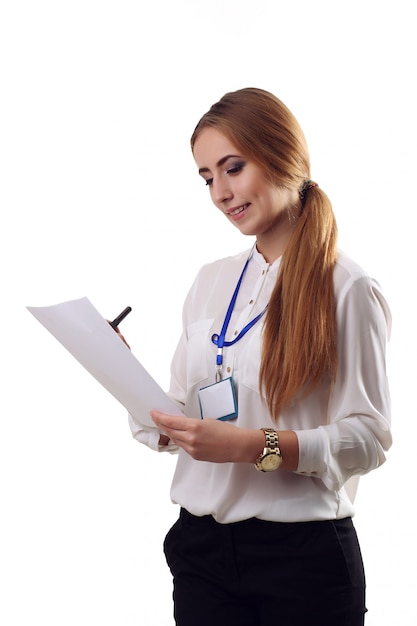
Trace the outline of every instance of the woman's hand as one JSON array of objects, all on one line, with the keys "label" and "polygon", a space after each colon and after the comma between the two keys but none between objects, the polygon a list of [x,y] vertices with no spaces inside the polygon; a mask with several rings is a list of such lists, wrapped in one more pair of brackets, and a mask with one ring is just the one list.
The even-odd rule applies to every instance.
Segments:
[{"label": "woman's hand", "polygon": [[238,428],[230,423],[213,419],[192,419],[187,417],[170,415],[156,411],[151,411],[151,417],[160,430],[168,436],[170,440],[183,449],[193,458],[197,460],[221,463],[228,462],[254,462],[264,445],[264,436],[262,432]]},{"label": "woman's hand", "polygon": [[[113,329],[118,335],[120,339],[124,342],[126,346],[130,349],[130,345],[127,342],[125,338],[120,332],[118,327],[117,327]],[[105,320],[109,323],[110,325],[110,321],[109,320]]]}]

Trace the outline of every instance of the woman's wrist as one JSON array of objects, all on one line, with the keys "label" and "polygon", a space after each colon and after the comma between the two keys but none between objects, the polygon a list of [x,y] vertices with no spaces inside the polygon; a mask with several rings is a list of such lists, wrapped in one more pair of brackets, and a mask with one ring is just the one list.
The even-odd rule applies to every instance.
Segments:
[{"label": "woman's wrist", "polygon": [[[282,457],[282,461],[281,468],[293,471],[297,470],[299,458],[299,450],[297,434],[294,431],[286,430],[277,430],[279,441],[279,446]],[[239,448],[239,460],[243,462],[255,463],[265,446],[265,433],[261,430],[248,430],[244,431],[244,438],[242,438],[242,444]]]},{"label": "woman's wrist", "polygon": [[296,471],[299,463],[299,447],[298,438],[295,432],[290,430],[283,431],[278,431],[279,443],[280,451],[281,449],[282,461],[281,468],[291,471]]}]

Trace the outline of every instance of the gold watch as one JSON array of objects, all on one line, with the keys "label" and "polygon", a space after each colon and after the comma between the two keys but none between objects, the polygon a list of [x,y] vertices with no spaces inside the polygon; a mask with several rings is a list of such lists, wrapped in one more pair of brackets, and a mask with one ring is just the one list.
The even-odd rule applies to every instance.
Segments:
[{"label": "gold watch", "polygon": [[255,463],[256,470],[267,472],[273,471],[279,468],[282,462],[282,458],[279,443],[278,434],[275,430],[268,428],[264,428],[260,429],[265,432],[265,446]]}]

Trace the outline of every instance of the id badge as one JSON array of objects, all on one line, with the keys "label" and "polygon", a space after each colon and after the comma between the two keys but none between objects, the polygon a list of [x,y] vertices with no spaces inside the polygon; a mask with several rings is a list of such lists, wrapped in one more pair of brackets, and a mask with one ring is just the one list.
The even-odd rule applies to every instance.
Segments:
[{"label": "id badge", "polygon": [[233,381],[230,377],[221,381],[200,389],[199,394],[200,410],[202,418],[211,418],[224,421],[236,418],[238,414],[236,398]]}]

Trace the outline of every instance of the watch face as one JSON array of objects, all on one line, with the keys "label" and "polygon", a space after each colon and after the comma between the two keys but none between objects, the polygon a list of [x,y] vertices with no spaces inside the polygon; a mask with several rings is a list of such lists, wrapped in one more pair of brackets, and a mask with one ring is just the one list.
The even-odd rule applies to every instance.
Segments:
[{"label": "watch face", "polygon": [[263,471],[272,471],[276,469],[281,465],[281,460],[282,462],[281,456],[276,454],[270,453],[272,454],[268,454],[261,460],[261,464]]}]

